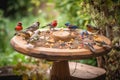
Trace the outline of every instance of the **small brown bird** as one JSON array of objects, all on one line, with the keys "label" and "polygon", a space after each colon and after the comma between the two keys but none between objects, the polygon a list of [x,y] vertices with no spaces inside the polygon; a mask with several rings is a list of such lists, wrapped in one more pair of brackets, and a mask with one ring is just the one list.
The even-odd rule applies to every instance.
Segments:
[{"label": "small brown bird", "polygon": [[35,41],[39,40],[39,35],[41,32],[39,30],[35,30],[37,31],[34,31],[34,33],[30,38],[28,42],[29,43],[31,43]]},{"label": "small brown bird", "polygon": [[33,32],[37,30],[38,28],[39,30],[39,27],[40,23],[38,22],[33,23],[30,27],[28,27],[26,31],[32,31]]},{"label": "small brown bird", "polygon": [[99,29],[89,24],[87,25],[86,26],[88,31],[94,33],[98,31],[99,31]]}]

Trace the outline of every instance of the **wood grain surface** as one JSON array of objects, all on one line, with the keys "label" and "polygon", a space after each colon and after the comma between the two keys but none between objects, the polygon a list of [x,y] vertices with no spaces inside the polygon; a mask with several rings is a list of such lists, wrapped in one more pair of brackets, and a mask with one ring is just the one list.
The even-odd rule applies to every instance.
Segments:
[{"label": "wood grain surface", "polygon": [[[43,59],[56,61],[56,60],[60,61],[67,60],[71,60],[84,59],[88,58],[101,56],[109,52],[110,50],[111,49],[106,49],[102,47],[96,46],[96,45],[94,46],[95,50],[95,53],[92,52],[88,49],[83,49],[85,48],[79,49],[59,49],[53,48],[37,47],[34,48],[30,47],[32,48],[28,47],[28,46],[27,42],[24,40],[23,39],[21,36],[14,36],[11,40],[10,42],[12,47],[17,51],[23,54],[34,57],[38,58],[42,58]],[[107,38],[103,36],[99,35],[97,36],[99,37],[108,44],[111,45],[111,41]]]}]

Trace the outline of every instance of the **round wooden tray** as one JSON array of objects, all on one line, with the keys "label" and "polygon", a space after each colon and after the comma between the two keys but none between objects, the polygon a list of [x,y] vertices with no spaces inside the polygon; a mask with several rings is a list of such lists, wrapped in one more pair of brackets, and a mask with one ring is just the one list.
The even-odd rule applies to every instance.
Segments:
[{"label": "round wooden tray", "polygon": [[[14,36],[11,40],[11,42],[10,42],[13,48],[17,51],[26,55],[32,56],[33,57],[40,58],[48,60],[56,60],[54,61],[58,60],[62,61],[63,60],[74,60],[88,58],[100,56],[109,52],[111,50],[109,49],[106,50],[105,48],[97,46],[94,46],[95,50],[95,53],[92,52],[88,49],[83,49],[85,48],[79,49],[63,49],[49,48],[41,47],[29,48],[27,42],[24,40],[23,39],[21,36]],[[99,35],[97,36],[99,37],[109,45],[111,45],[111,41],[107,38],[103,36]]]}]

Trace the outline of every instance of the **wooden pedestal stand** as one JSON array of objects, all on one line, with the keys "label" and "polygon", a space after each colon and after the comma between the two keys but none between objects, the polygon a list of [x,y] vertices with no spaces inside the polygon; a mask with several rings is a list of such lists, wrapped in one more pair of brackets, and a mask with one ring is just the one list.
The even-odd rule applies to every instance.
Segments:
[{"label": "wooden pedestal stand", "polygon": [[50,80],[70,80],[70,73],[68,61],[60,61],[58,62],[54,62],[52,68],[51,72],[49,73],[51,73],[50,76]]}]

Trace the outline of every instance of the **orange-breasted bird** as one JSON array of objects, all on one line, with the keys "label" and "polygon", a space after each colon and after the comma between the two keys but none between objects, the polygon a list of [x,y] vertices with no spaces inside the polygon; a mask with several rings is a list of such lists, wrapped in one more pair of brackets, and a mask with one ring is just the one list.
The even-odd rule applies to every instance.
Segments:
[{"label": "orange-breasted bird", "polygon": [[43,28],[49,26],[50,30],[53,28],[54,29],[57,25],[57,23],[58,25],[57,20],[53,20],[53,21],[45,26],[41,27]]},{"label": "orange-breasted bird", "polygon": [[15,28],[16,33],[17,32],[22,30],[23,29],[21,21],[20,23],[19,21],[16,27]]},{"label": "orange-breasted bird", "polygon": [[87,25],[86,26],[88,31],[93,33],[99,31],[99,29],[89,24]]}]

